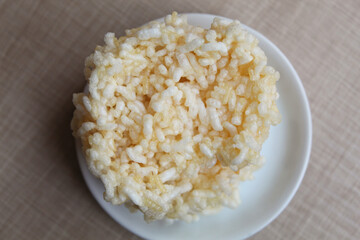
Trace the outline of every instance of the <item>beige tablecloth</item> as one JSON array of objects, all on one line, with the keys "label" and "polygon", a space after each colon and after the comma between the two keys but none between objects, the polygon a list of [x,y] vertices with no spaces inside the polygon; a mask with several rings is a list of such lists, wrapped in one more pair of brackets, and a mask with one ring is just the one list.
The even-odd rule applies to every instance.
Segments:
[{"label": "beige tablecloth", "polygon": [[117,36],[123,34],[125,29],[138,26],[150,20],[161,17],[175,10],[179,12],[204,12],[237,19],[259,31],[280,47],[294,65],[304,84],[311,106],[313,121],[313,145],[310,163],[303,182],[293,200],[283,213],[265,229],[255,235],[250,239],[360,239],[360,163],[360,121],[360,0],[302,1],[238,1],[234,0],[202,1],[197,0],[125,1],[108,0],[102,1],[78,1],[2,0],[0,4],[0,188],[0,239],[140,239],[114,221],[105,213],[90,194],[80,173],[69,125],[73,113],[72,93],[81,90],[84,85],[83,70],[84,58],[92,52],[96,44],[102,44],[104,34],[109,31],[115,32]]}]

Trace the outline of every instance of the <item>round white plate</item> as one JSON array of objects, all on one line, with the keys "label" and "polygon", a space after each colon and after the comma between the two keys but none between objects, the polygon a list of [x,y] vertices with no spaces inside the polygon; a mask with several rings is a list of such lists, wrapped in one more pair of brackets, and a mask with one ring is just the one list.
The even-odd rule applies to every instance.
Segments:
[{"label": "round white plate", "polygon": [[[311,113],[306,95],[300,79],[290,62],[276,46],[261,34],[248,27],[243,27],[258,38],[261,46],[268,58],[268,64],[280,72],[280,80],[277,85],[280,96],[278,103],[279,109],[282,115],[282,122],[277,126],[271,128],[270,135],[263,147],[262,153],[266,159],[265,165],[255,173],[255,180],[245,182],[240,185],[240,196],[243,203],[236,209],[223,209],[220,213],[210,216],[202,216],[199,221],[194,223],[176,222],[172,225],[168,225],[163,221],[153,222],[149,224],[144,221],[141,212],[131,213],[123,206],[114,206],[103,199],[104,188],[101,181],[92,176],[88,169],[78,141],[77,144],[77,154],[84,179],[94,197],[102,207],[113,219],[132,232],[146,239],[166,240],[185,239],[240,239],[248,237],[265,227],[280,214],[289,203],[300,185],[308,163],[310,153],[312,134]],[[203,27],[208,29],[215,16],[206,14],[187,14],[189,23]]]}]

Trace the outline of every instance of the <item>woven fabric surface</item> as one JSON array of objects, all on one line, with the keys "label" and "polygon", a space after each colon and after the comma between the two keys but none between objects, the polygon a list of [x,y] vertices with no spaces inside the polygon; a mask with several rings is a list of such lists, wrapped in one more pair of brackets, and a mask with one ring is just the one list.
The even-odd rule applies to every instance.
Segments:
[{"label": "woven fabric surface", "polygon": [[104,212],[91,195],[81,175],[76,157],[74,143],[69,126],[74,108],[71,101],[72,93],[80,91],[86,82],[83,76],[84,59],[91,53],[97,44],[102,44],[104,34],[109,31],[122,35],[125,29],[136,27],[170,13],[175,10],[180,13],[191,12],[209,13],[236,19],[262,33],[277,45],[291,61],[301,78],[309,99],[313,118],[313,146],[309,165],[302,184],[290,204],[280,216],[264,229],[249,239],[360,239],[360,120],[360,0],[300,1],[244,1],[228,0],[216,1],[198,0],[120,1],[116,0],[82,1],[1,0],[0,5],[0,210],[0,239],[141,239],[119,225]]}]

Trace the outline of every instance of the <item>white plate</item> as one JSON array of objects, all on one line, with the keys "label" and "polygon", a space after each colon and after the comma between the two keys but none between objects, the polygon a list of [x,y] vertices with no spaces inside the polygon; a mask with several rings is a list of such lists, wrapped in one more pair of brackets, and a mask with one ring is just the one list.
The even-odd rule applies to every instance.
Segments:
[{"label": "white plate", "polygon": [[[243,202],[236,210],[224,209],[218,214],[211,216],[202,216],[198,222],[192,223],[177,222],[172,225],[168,225],[162,221],[153,222],[148,224],[144,221],[141,213],[131,213],[123,206],[114,206],[103,199],[104,188],[101,181],[92,176],[88,170],[78,142],[77,145],[77,152],[80,165],[85,181],[94,197],[102,207],[113,219],[132,232],[146,239],[173,239],[207,239],[240,239],[248,237],[265,227],[281,213],[291,200],[300,185],[308,163],[311,146],[312,130],[310,109],[306,95],[300,79],[290,62],[276,46],[261,34],[248,27],[244,26],[247,30],[258,38],[261,46],[268,58],[269,64],[279,71],[281,76],[277,86],[280,96],[278,104],[282,117],[282,122],[277,126],[271,128],[270,135],[263,147],[262,153],[266,159],[265,165],[255,173],[254,181],[245,182],[240,185],[240,196]],[[188,23],[202,27],[209,28],[212,21],[215,16],[206,14],[188,14]]]}]

